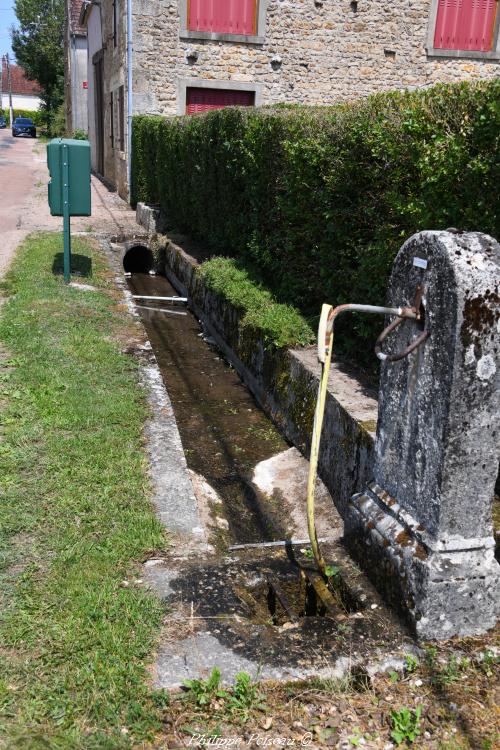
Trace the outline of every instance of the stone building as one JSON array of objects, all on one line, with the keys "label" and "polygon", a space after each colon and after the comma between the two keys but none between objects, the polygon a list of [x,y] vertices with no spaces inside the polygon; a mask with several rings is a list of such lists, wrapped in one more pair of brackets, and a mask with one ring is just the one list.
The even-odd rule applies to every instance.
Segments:
[{"label": "stone building", "polygon": [[65,110],[66,126],[68,133],[72,133],[76,130],[88,131],[87,86],[87,52],[86,29],[80,23],[79,19],[83,0],[66,0],[65,7],[65,34],[64,38],[65,54]]},{"label": "stone building", "polygon": [[[465,79],[491,78],[498,75],[500,53],[498,0],[394,0],[391,4],[383,0],[127,0],[84,0],[80,20],[88,32],[89,128],[94,169],[116,187],[122,196],[127,194],[128,115],[143,113],[167,115],[193,113],[230,104],[253,105],[281,103],[327,104],[390,89],[412,88]],[[127,46],[127,28],[131,28],[131,44]]]}]

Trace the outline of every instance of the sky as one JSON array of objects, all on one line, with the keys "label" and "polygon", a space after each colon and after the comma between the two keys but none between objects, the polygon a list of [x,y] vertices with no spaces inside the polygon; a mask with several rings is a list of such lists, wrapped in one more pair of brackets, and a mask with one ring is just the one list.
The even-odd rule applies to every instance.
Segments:
[{"label": "sky", "polygon": [[0,56],[6,53],[9,53],[10,58],[13,59],[13,55],[11,45],[10,27],[16,23],[16,19],[13,8],[14,3],[13,0],[0,0]]}]

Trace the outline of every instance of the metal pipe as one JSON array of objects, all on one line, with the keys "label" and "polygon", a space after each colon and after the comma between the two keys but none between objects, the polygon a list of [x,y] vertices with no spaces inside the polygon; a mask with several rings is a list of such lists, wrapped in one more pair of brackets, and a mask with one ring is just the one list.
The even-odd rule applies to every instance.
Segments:
[{"label": "metal pipe", "polygon": [[[236,551],[250,549],[268,548],[304,545],[310,545],[310,539],[303,539],[295,540],[284,540],[268,542],[238,544],[229,546],[228,551]],[[319,542],[326,543],[336,541],[332,538],[324,537],[318,539]]]},{"label": "metal pipe", "polygon": [[169,310],[160,308],[143,306],[144,305],[138,305],[136,306],[138,309],[142,309],[152,311],[157,313],[160,312],[176,315],[186,316],[188,312],[182,312],[173,310]]},{"label": "metal pipe", "polygon": [[181,302],[187,302],[187,297],[169,296],[140,295],[132,295],[134,299],[141,299],[162,301]]},{"label": "metal pipe", "polygon": [[132,59],[133,55],[132,32],[132,0],[127,0],[127,168],[128,192],[129,202],[131,199],[131,184],[132,170],[131,166],[132,152],[132,119],[133,105],[132,76]]}]

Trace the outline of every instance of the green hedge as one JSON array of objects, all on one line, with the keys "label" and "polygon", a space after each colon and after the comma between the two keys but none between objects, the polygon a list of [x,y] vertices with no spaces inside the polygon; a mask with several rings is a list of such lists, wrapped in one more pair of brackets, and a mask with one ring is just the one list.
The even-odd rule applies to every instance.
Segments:
[{"label": "green hedge", "polygon": [[[45,113],[39,110],[35,111],[14,109],[13,112],[14,119],[18,117],[22,117],[31,118],[36,126],[40,126],[44,124],[44,115]],[[8,128],[10,125],[10,117],[8,109],[3,109],[3,116],[5,117]],[[0,114],[2,114],[1,110]]]},{"label": "green hedge", "polygon": [[[385,300],[387,279],[395,255],[403,240],[417,230],[454,227],[483,231],[500,237],[498,186],[500,182],[500,78],[488,83],[443,85],[418,91],[382,93],[354,103],[327,107],[229,108],[194,117],[168,118],[138,116],[133,122],[133,198],[160,205],[172,227],[203,241],[214,253],[237,257],[254,267],[279,300],[297,305],[306,315],[318,315],[322,301],[338,304],[346,301],[380,303]],[[382,322],[360,317],[340,324],[340,345],[361,362],[371,362],[373,337]]]}]

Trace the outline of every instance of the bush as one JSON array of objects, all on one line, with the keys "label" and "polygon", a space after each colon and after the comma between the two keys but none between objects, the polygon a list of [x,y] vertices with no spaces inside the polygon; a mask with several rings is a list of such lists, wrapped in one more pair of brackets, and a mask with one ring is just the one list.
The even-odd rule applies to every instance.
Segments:
[{"label": "bush", "polygon": [[48,111],[45,111],[47,128],[47,134],[51,137],[67,137],[65,106],[63,102],[55,111],[49,113]]},{"label": "bush", "polygon": [[[35,126],[39,127],[44,124],[44,113],[40,110],[35,111],[14,109],[13,112],[14,119],[18,117],[24,117],[32,119]],[[0,112],[6,119],[7,127],[10,127],[10,114],[8,108]]]},{"label": "bush", "polygon": [[[355,103],[326,107],[229,108],[194,117],[168,118],[137,116],[133,124],[133,198],[160,205],[171,226],[204,242],[216,254],[229,255],[255,267],[278,300],[298,306],[306,315],[318,315],[322,301],[383,303],[392,262],[403,240],[418,230],[454,227],[500,235],[497,190],[500,179],[500,78],[491,82],[442,85],[420,91],[383,93]],[[382,321],[360,316],[340,325],[338,343],[360,362],[372,362],[371,348]]]}]

